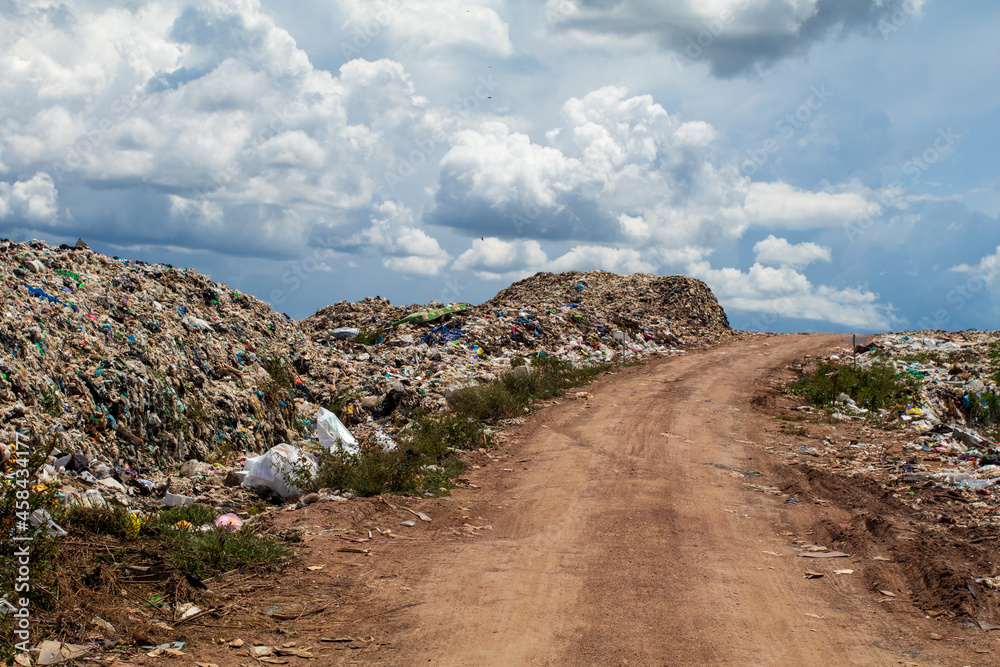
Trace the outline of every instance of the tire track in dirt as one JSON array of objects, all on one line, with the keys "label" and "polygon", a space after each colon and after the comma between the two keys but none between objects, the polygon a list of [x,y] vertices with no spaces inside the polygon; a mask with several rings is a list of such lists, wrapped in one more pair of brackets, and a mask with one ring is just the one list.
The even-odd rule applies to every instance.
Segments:
[{"label": "tire track in dirt", "polygon": [[[491,520],[493,530],[471,542],[427,542],[409,556],[422,562],[409,599],[423,602],[395,620],[395,655],[377,658],[380,664],[526,665],[889,664],[950,664],[957,648],[926,641],[920,615],[902,615],[877,602],[858,580],[832,574],[832,569],[851,565],[795,558],[782,531],[807,529],[820,519],[847,515],[837,507],[791,506],[746,488],[743,476],[705,463],[766,471],[760,483],[781,483],[781,467],[761,459],[766,417],[751,413],[748,403],[755,381],[771,370],[841,343],[838,335],[792,335],[735,344],[664,360],[604,379],[589,388],[591,399],[561,403],[538,414],[518,432],[512,455],[531,460],[510,465],[510,471],[485,471],[477,498],[500,508]],[[804,570],[830,570],[823,580],[806,580]]]}]

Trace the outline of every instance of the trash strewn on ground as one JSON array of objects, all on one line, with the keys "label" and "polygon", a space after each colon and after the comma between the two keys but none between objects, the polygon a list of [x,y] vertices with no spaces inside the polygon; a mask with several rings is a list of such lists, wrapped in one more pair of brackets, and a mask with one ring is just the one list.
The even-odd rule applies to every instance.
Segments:
[{"label": "trash strewn on ground", "polygon": [[1000,526],[1000,387],[1000,336],[995,332],[961,332],[948,334],[937,331],[875,336],[869,345],[843,349],[816,361],[865,369],[877,364],[890,364],[897,377],[912,381],[918,389],[907,399],[890,408],[869,411],[841,392],[825,411],[804,405],[798,410],[841,423],[856,422],[861,436],[846,442],[812,435],[815,444],[781,441],[770,451],[788,460],[796,460],[843,475],[875,479],[892,491],[893,495],[923,516],[947,525],[972,526]]},{"label": "trash strewn on ground", "polygon": [[130,503],[144,496],[168,506],[242,501],[263,488],[285,499],[299,494],[281,475],[319,445],[356,453],[359,441],[372,437],[391,450],[394,436],[416,411],[444,409],[451,392],[464,386],[492,381],[523,357],[548,356],[578,364],[640,360],[734,337],[721,306],[703,283],[682,276],[618,275],[600,271],[540,274],[512,285],[484,304],[393,305],[378,297],[333,304],[296,323],[258,299],[213,281],[191,269],[102,256],[82,243],[54,247],[38,241],[19,243],[0,241],[0,275],[6,287],[0,300],[0,430],[4,459],[10,458],[17,437],[42,437],[55,454],[41,472],[42,482],[57,489],[62,501],[92,507]]}]

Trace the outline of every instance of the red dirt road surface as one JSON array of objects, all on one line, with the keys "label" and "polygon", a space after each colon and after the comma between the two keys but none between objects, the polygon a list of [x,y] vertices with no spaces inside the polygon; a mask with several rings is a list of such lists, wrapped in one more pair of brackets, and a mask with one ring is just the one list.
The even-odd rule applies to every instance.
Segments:
[{"label": "red dirt road surface", "polygon": [[[256,611],[270,626],[236,617],[212,631],[217,642],[240,637],[249,642],[310,646],[321,664],[413,665],[997,665],[998,638],[945,611],[934,611],[933,583],[892,556],[910,548],[949,550],[908,532],[879,531],[881,541],[853,527],[883,523],[908,527],[906,508],[851,479],[826,478],[768,455],[763,445],[776,436],[779,422],[750,402],[789,378],[788,365],[843,343],[838,335],[790,335],[743,340],[613,373],[541,411],[507,433],[506,448],[480,456],[468,475],[475,487],[455,489],[450,498],[322,503],[282,514],[278,524],[306,527],[302,563],[255,595],[261,609],[295,600],[316,614],[279,623]],[[212,653],[195,649],[197,660],[238,664],[254,664],[219,642]],[[806,558],[810,544],[846,552],[846,558]],[[364,542],[344,554],[349,533]],[[433,519],[422,522],[400,505]],[[415,527],[400,526],[404,519],[417,519]],[[794,492],[802,502],[786,502]]]},{"label": "red dirt road surface", "polygon": [[[748,405],[755,382],[771,370],[841,343],[838,336],[801,335],[744,343],[672,359],[608,379],[591,388],[590,400],[567,401],[543,412],[519,434],[518,459],[530,458],[497,473],[507,487],[494,491],[499,505],[489,535],[459,546],[447,545],[421,556],[428,567],[413,586],[411,600],[424,602],[407,613],[394,664],[507,665],[822,665],[963,664],[956,646],[925,639],[936,628],[919,613],[899,613],[900,602],[864,588],[856,575],[835,575],[834,569],[859,569],[854,558],[814,559],[797,557],[784,533],[801,533],[820,516],[849,516],[835,507],[789,505],[746,487],[745,482],[775,483],[769,463],[752,443],[762,441],[767,420],[754,417]],[[764,471],[761,479],[705,464]],[[806,570],[825,573],[822,579],[804,579]]]}]

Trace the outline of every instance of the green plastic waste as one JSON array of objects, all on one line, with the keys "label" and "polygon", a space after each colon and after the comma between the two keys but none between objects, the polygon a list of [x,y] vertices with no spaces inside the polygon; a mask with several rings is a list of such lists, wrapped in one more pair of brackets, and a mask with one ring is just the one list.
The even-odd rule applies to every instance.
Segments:
[{"label": "green plastic waste", "polygon": [[83,280],[79,274],[69,271],[63,270],[56,271],[57,274],[72,278],[76,282],[78,286],[82,284]]},{"label": "green plastic waste", "polygon": [[395,327],[405,323],[419,323],[433,321],[447,314],[463,311],[468,309],[468,304],[459,304],[457,305],[449,306],[439,309],[428,310],[410,314],[393,323],[392,326]]}]

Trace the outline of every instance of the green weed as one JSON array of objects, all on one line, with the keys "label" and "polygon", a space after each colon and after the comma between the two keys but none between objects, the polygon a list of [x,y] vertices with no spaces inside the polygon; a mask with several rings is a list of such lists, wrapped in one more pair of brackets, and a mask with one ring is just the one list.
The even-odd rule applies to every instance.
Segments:
[{"label": "green weed", "polygon": [[988,378],[993,381],[994,385],[1000,386],[1000,343],[991,342],[988,347],[991,372],[988,374]]},{"label": "green weed", "polygon": [[586,384],[597,375],[607,370],[608,366],[575,367],[571,364],[549,357],[533,357],[531,367],[514,368],[504,373],[495,382],[466,388],[456,393],[451,402],[452,412],[461,417],[468,417],[482,422],[512,417],[520,414],[535,401],[559,397],[568,389]]},{"label": "green weed", "polygon": [[293,372],[286,361],[278,355],[272,355],[263,361],[264,368],[274,383],[280,388],[288,392],[292,391],[295,377]]},{"label": "green weed", "polygon": [[923,364],[927,364],[929,362],[940,364],[944,363],[944,360],[940,354],[935,352],[922,351],[904,355],[897,357],[898,360],[910,363],[914,362]]},{"label": "green weed", "polygon": [[63,412],[62,405],[58,392],[54,387],[47,387],[42,390],[42,395],[40,400],[43,411],[51,416],[56,417],[60,416]]},{"label": "green weed", "polygon": [[213,523],[218,514],[212,508],[198,504],[192,504],[164,509],[157,513],[151,523],[159,531],[168,531],[175,528],[178,522],[185,521],[196,527],[201,525]]},{"label": "green weed", "polygon": [[286,559],[291,555],[291,549],[275,538],[259,534],[248,528],[232,531],[225,528],[214,528],[208,531],[177,529],[166,534],[164,538],[167,551],[165,562],[179,571],[205,578],[216,574],[250,566],[276,563]]},{"label": "green weed", "polygon": [[1000,395],[993,392],[986,392],[982,394],[968,394],[969,406],[969,415],[972,423],[987,433],[991,439],[996,440],[1000,433]]},{"label": "green weed", "polygon": [[866,368],[845,365],[839,366],[823,362],[813,371],[790,385],[790,392],[805,397],[812,405],[823,406],[831,405],[839,393],[846,393],[861,407],[872,410],[902,406],[912,401],[918,390],[918,380],[912,376],[898,374],[892,365],[882,362],[877,362]]},{"label": "green weed", "polygon": [[100,535],[107,535],[122,538],[127,537],[136,533],[127,508],[119,503],[111,503],[106,507],[85,507],[78,505],[71,505],[61,508],[58,512],[57,521],[71,530]]},{"label": "green weed", "polygon": [[384,332],[378,328],[365,328],[360,330],[353,340],[353,342],[368,346],[375,345],[382,342],[384,339]]},{"label": "green weed", "polygon": [[138,548],[147,553],[151,551],[161,552],[164,561],[175,570],[204,578],[222,572],[249,566],[279,561],[289,557],[292,552],[280,540],[260,533],[247,526],[238,531],[215,527],[214,522],[218,514],[213,508],[197,504],[163,509],[137,524],[127,508],[119,504],[111,504],[107,507],[95,508],[72,506],[63,509],[59,516],[64,526],[78,533],[110,536],[124,541],[122,546],[99,557],[112,563],[129,561],[130,553],[134,558]]},{"label": "green weed", "polygon": [[[278,562],[289,558],[293,552],[279,539],[258,532],[251,526],[246,526],[236,531],[215,527],[214,523],[217,513],[213,508],[195,504],[163,510],[157,514],[152,525],[165,552],[164,561],[170,566],[182,572],[204,578],[223,572],[250,566]],[[191,527],[176,525],[185,520]],[[203,529],[207,525],[212,528]]]},{"label": "green weed", "polygon": [[395,449],[388,451],[378,441],[362,442],[358,454],[322,451],[318,455],[318,473],[314,475],[307,465],[296,466],[287,477],[288,482],[305,491],[313,491],[323,488],[349,490],[362,497],[386,493],[438,492],[453,486],[451,480],[465,469],[459,452],[493,445],[484,422],[521,415],[536,400],[560,396],[569,388],[582,385],[610,366],[576,367],[549,357],[534,357],[531,366],[521,365],[503,374],[493,382],[466,388],[456,393],[448,412],[419,414],[397,437]]}]

